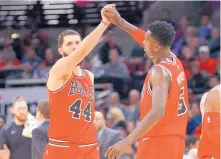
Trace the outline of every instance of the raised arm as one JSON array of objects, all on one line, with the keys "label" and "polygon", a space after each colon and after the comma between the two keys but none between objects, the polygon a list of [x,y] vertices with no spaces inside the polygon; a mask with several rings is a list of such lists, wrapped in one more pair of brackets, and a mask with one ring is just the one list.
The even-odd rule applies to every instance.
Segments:
[{"label": "raised arm", "polygon": [[[84,39],[69,56],[67,56],[58,60],[51,69],[49,73],[51,79],[52,78],[59,78],[65,75],[73,70],[73,68],[77,66],[91,51],[96,45],[98,41],[104,32],[108,27],[110,23],[107,19],[102,16],[102,22],[85,38]],[[113,4],[112,6],[114,7]],[[110,6],[111,8],[111,5]],[[102,10],[103,12],[103,9]]]},{"label": "raised arm", "polygon": [[131,24],[121,17],[117,10],[114,8],[109,6],[105,6],[104,9],[104,16],[113,24],[117,26],[125,31],[133,37],[133,39],[143,47],[144,47],[143,42],[145,39],[145,31],[141,30],[143,29],[138,28],[135,26]]}]

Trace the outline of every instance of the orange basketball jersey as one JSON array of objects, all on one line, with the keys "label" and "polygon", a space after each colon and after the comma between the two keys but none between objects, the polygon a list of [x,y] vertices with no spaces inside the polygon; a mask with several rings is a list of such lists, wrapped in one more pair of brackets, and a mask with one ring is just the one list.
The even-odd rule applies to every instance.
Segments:
[{"label": "orange basketball jersey", "polygon": [[95,104],[94,103],[95,99],[94,93],[94,89],[89,73],[85,70],[83,70],[83,76],[77,76],[73,74],[66,84],[60,89],[56,91],[51,91],[48,89],[49,96],[50,114],[50,123],[48,135],[51,139],[64,141],[68,141],[75,144],[88,144],[97,142],[96,131],[95,125],[93,124],[95,108]]},{"label": "orange basketball jersey", "polygon": [[210,158],[214,157],[214,159],[220,159],[220,113],[216,112],[207,112],[206,114],[205,112],[203,119],[201,137],[200,142],[198,150],[198,156],[200,159],[207,156],[212,157]]},{"label": "orange basketball jersey", "polygon": [[[188,105],[188,97],[187,82],[184,71],[183,67],[180,61],[175,55],[171,53],[173,60],[170,62],[162,62],[158,64],[153,66],[154,67],[160,67],[164,69],[170,76],[171,77],[170,90],[169,90],[167,103],[164,116],[152,129],[143,136],[143,138],[162,136],[169,135],[176,135],[180,136],[185,137],[187,123],[188,117],[187,113]],[[141,120],[144,118],[147,113],[151,110],[152,106],[152,94],[151,85],[149,81],[149,79],[151,68],[146,77],[142,92],[140,104],[140,112]],[[162,100],[161,99],[160,95],[158,100]]]}]

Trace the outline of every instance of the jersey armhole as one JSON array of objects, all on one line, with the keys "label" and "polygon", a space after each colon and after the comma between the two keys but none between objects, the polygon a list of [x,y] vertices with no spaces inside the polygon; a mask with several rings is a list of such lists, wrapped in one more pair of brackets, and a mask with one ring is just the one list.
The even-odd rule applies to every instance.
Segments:
[{"label": "jersey armhole", "polygon": [[[172,80],[172,74],[170,70],[164,66],[160,64],[158,64],[151,67],[152,68],[156,66],[160,67],[168,73],[170,77],[170,87],[168,92],[168,96],[170,94],[171,86],[172,82],[171,84]],[[152,85],[150,81],[148,79],[148,90],[151,96],[152,96]],[[151,68],[150,71],[149,73],[151,73]]]},{"label": "jersey armhole", "polygon": [[68,80],[63,84],[64,85],[59,88],[55,90],[51,90],[48,86],[48,84],[49,78],[48,78],[46,83],[46,87],[48,90],[49,91],[53,93],[57,93],[58,92],[64,88],[65,88],[65,87],[71,80],[73,76],[73,72],[72,74]]},{"label": "jersey armhole", "polygon": [[93,85],[94,85],[94,78],[93,74],[89,71],[85,69],[83,71],[88,75]]}]

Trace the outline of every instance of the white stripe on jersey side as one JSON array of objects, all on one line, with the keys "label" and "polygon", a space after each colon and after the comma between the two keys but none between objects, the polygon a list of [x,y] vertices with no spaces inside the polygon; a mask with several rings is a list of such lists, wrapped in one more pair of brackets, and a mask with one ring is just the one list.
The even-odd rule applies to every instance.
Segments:
[{"label": "white stripe on jersey side", "polygon": [[151,89],[149,79],[148,82],[148,91],[151,96],[152,96],[152,90]]},{"label": "white stripe on jersey side", "polygon": [[49,140],[57,142],[67,143],[68,141],[61,140],[57,140],[55,139],[49,138]]},{"label": "white stripe on jersey side", "polygon": [[80,145],[77,147],[84,147],[93,146],[97,144],[98,143],[94,143],[92,144]]},{"label": "white stripe on jersey side", "polygon": [[50,146],[58,147],[67,148],[71,146],[67,146],[54,144],[49,143]]},{"label": "white stripe on jersey side", "polygon": [[149,140],[151,138],[144,138],[143,141]]}]

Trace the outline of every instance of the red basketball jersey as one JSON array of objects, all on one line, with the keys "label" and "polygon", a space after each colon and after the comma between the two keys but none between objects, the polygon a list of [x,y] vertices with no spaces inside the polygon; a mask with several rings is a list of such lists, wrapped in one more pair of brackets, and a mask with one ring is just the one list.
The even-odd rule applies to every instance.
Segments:
[{"label": "red basketball jersey", "polygon": [[198,151],[198,157],[201,158],[205,157],[206,156],[211,156],[215,158],[213,159],[220,159],[220,113],[216,112],[208,112],[204,114],[202,125],[201,137],[199,146]]},{"label": "red basketball jersey", "polygon": [[[143,136],[144,138],[149,137],[169,135],[178,135],[184,137],[185,137],[188,117],[187,111],[188,107],[188,97],[187,82],[184,71],[183,67],[180,61],[175,55],[171,53],[173,58],[174,59],[170,62],[162,62],[158,64],[153,66],[154,67],[160,67],[166,71],[170,76],[171,78],[170,89],[168,94],[168,98],[165,111],[164,117],[148,132]],[[152,107],[152,94],[151,85],[149,81],[149,75],[150,77],[151,68],[146,77],[142,92],[140,104],[140,112],[141,120],[142,120]],[[158,100],[160,100],[161,96],[160,98],[160,95]]]},{"label": "red basketball jersey", "polygon": [[68,141],[75,144],[88,144],[97,142],[96,131],[95,126],[93,122],[94,119],[95,105],[94,87],[89,74],[86,70],[83,70],[83,76],[77,76],[73,74],[64,86],[60,89],[56,91],[51,91],[48,89],[49,96],[50,114],[50,120],[49,133],[48,131],[49,138]]}]

